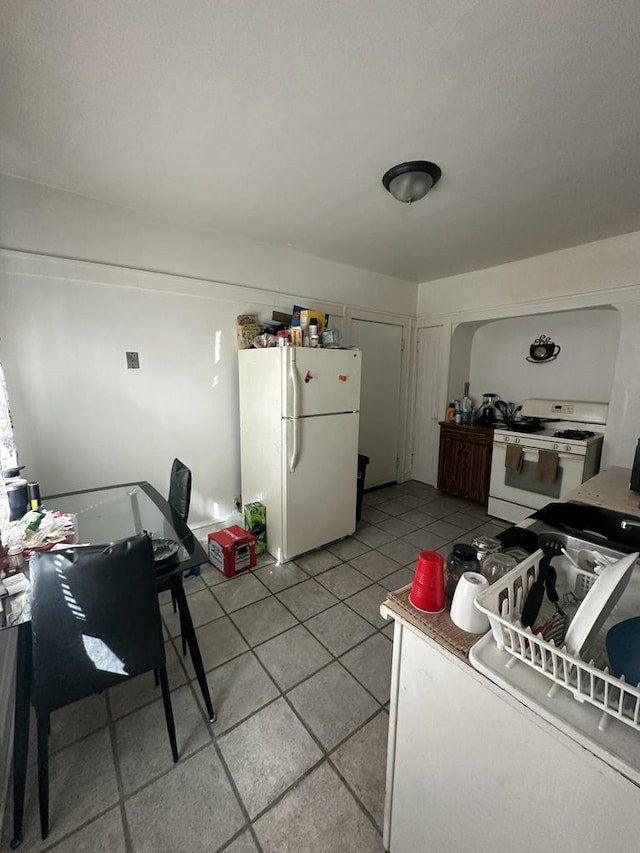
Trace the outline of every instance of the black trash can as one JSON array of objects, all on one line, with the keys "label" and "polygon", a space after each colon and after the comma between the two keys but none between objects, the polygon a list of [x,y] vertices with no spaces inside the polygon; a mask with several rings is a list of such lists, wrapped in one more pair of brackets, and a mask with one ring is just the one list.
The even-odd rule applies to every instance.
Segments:
[{"label": "black trash can", "polygon": [[366,469],[371,459],[367,455],[358,454],[357,485],[356,519],[356,524],[361,520],[365,479]]}]

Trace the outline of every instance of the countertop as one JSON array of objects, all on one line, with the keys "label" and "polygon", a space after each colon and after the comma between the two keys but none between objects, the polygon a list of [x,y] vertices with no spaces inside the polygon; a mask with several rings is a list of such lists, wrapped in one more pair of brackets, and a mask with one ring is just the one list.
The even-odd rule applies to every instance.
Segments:
[{"label": "countertop", "polygon": [[640,517],[640,494],[629,490],[629,483],[632,469],[617,466],[613,466],[606,469],[591,479],[584,483],[568,496],[567,500],[580,502]]},{"label": "countertop", "polygon": [[471,431],[471,430],[488,431],[492,431],[498,427],[498,424],[489,425],[476,422],[470,423],[459,423],[443,421],[439,421],[439,426],[451,427],[457,429]]},{"label": "countertop", "polygon": [[[479,639],[480,635],[466,634],[457,629],[448,616],[448,609],[442,614],[433,615],[420,613],[413,608],[408,601],[410,585],[389,594],[382,606],[384,617],[399,618],[461,659],[468,662],[468,652],[472,645]],[[640,517],[640,494],[629,491],[631,469],[613,466],[606,469],[582,485],[568,496],[567,500],[576,501],[594,505]],[[519,526],[527,527],[531,522],[526,518]],[[454,425],[458,428],[463,429],[470,427],[463,425]]]}]

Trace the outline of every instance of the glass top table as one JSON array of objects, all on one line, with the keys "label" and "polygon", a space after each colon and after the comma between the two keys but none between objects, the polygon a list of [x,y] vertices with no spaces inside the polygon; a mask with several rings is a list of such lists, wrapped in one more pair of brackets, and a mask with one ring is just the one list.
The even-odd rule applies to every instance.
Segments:
[{"label": "glass top table", "polygon": [[[210,721],[214,723],[216,716],[212,704],[201,655],[181,580],[181,573],[208,561],[205,552],[184,521],[161,495],[146,480],[50,496],[43,499],[43,506],[50,510],[68,513],[76,517],[76,546],[106,544],[146,531],[155,539],[170,539],[179,544],[178,553],[170,560],[155,564],[159,585],[168,583],[174,594],[180,615],[181,630],[186,638],[193,665]],[[22,844],[24,803],[29,743],[29,701],[32,677],[31,650],[31,590],[28,565],[24,569],[26,586],[21,592],[1,597],[0,628],[18,628],[15,695],[13,775],[13,837],[10,846],[14,850]]]},{"label": "glass top table", "polygon": [[[172,539],[180,545],[175,561],[158,569],[158,578],[164,578],[202,564],[208,560],[204,550],[184,521],[152,485],[145,481],[140,481],[50,496],[43,499],[42,503],[45,508],[70,514],[76,517],[76,545],[107,544],[146,531],[155,539]],[[13,595],[5,595],[0,598],[0,629],[13,627],[30,620],[31,589],[30,584],[23,590]],[[28,565],[23,570],[28,582]]]}]

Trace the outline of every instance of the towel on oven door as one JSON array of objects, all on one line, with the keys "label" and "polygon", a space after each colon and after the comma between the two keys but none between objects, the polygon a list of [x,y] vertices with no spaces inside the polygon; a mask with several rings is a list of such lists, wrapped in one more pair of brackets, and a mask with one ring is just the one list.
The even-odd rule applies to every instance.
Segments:
[{"label": "towel on oven door", "polygon": [[522,470],[523,459],[523,449],[515,445],[511,445],[506,448],[505,461],[505,469],[518,472]]},{"label": "towel on oven door", "polygon": [[537,481],[547,484],[552,484],[556,481],[559,459],[559,454],[554,451],[547,451],[539,450],[538,454],[537,477]]}]

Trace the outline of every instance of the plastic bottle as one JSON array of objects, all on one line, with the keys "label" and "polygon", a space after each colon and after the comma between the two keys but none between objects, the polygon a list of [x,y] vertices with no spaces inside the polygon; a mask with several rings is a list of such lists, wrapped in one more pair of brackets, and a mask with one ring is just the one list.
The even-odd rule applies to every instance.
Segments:
[{"label": "plastic bottle", "polygon": [[245,520],[243,515],[237,507],[231,513],[225,520],[225,527],[227,528],[231,526],[238,526],[245,530]]},{"label": "plastic bottle", "polygon": [[309,343],[311,347],[319,347],[320,343],[320,339],[318,330],[318,326],[316,322],[311,322],[309,325]]}]

